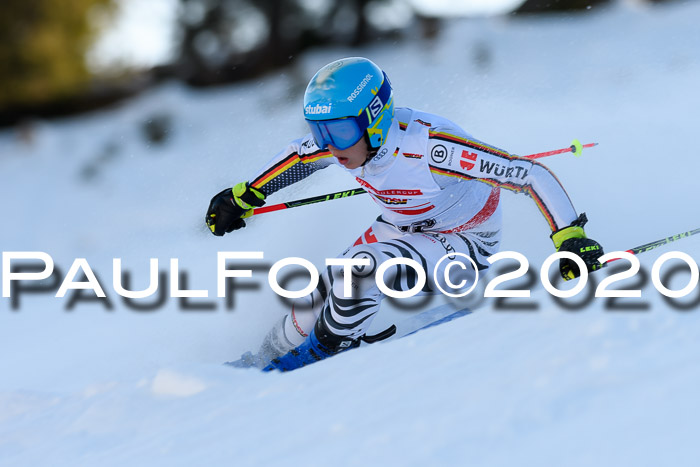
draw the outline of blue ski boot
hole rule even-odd
[[[360,340],[343,339],[333,335],[330,336],[319,329],[318,321],[315,327],[303,343],[283,356],[273,359],[268,366],[263,369],[263,371],[271,371],[276,369],[283,372],[294,370],[329,357],[341,352],[360,345]],[[334,342],[335,345],[322,344],[316,336],[319,332],[323,335],[325,343]]]

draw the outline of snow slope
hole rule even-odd
[[[558,156],[545,160],[566,187],[577,209],[589,214],[588,233],[610,251],[621,250],[698,227],[696,117],[700,102],[700,3],[680,2],[663,7],[643,8],[622,5],[583,16],[508,20],[501,18],[456,21],[432,44],[414,41],[353,51],[324,51],[305,56],[294,69],[258,81],[215,90],[194,91],[170,84],[115,108],[79,118],[34,123],[32,142],[21,141],[13,131],[0,132],[1,251],[45,251],[65,275],[74,258],[86,258],[107,293],[111,310],[102,302],[54,298],[53,293],[21,294],[18,310],[7,297],[0,299],[0,465],[295,465],[299,464],[484,465],[696,465],[700,449],[693,443],[700,416],[698,356],[700,286],[674,308],[657,293],[650,281],[626,280],[619,285],[642,289],[642,299],[621,299],[612,310],[608,300],[596,299],[575,311],[558,304],[535,282],[529,301],[536,309],[501,311],[494,302],[476,299],[474,314],[401,340],[364,347],[289,374],[270,374],[225,368],[221,364],[254,347],[287,307],[266,285],[266,268],[278,259],[298,255],[320,265],[350,244],[378,214],[370,200],[362,196],[250,219],[248,228],[222,239],[208,235],[201,221],[209,199],[217,190],[245,178],[286,143],[304,132],[300,101],[305,82],[318,67],[340,56],[361,53],[383,66],[393,81],[397,103],[442,114],[459,122],[476,137],[521,155],[567,146],[573,138],[601,143],[582,157]],[[164,272],[176,257],[191,289],[208,289],[210,298],[189,300],[188,310],[175,298],[151,311],[133,311],[116,295],[112,286],[112,258],[121,258],[136,288],[146,288],[148,259],[157,257]],[[505,220],[503,249],[524,252],[535,272],[552,250],[545,223],[528,197],[504,193]],[[217,251],[265,251],[251,279],[241,280],[232,310],[215,297]],[[333,167],[275,195],[271,203],[355,186],[352,179]],[[173,129],[165,145],[146,144],[138,124],[166,111],[173,116]],[[700,260],[700,235],[638,256],[647,274],[662,253],[678,250]],[[375,320],[374,331],[413,312],[389,305]],[[688,281],[688,273],[676,275],[670,285],[680,290]],[[446,302],[438,297],[413,307],[423,309]]]

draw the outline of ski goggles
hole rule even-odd
[[[306,120],[317,146],[325,150],[330,145],[340,150],[346,149],[357,143],[363,136],[366,130],[383,110],[391,98],[391,84],[384,73],[384,81],[375,97],[360,115],[327,120]]]
[[[306,120],[309,126],[313,137],[318,147],[325,150],[330,145],[340,150],[346,149],[357,143],[363,137],[366,127],[361,129],[356,117],[346,117],[338,119],[318,121]]]

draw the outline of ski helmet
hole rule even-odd
[[[304,97],[304,115],[317,145],[324,150],[330,144],[339,149],[347,149],[366,135],[370,148],[376,149],[386,142],[387,136],[392,123],[394,111],[393,94],[388,77],[378,66],[368,59],[359,57],[351,57],[335,61],[321,68],[309,82]]]

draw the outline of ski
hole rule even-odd
[[[255,368],[262,369],[269,362],[262,362],[260,358],[255,354],[250,351],[246,351],[238,360],[228,362],[224,362],[224,365],[233,367],[238,368]]]
[[[397,331],[395,335],[391,340],[400,339],[424,330],[456,319],[470,314],[471,310],[467,308],[457,309],[448,304],[444,304],[427,310],[405,319],[397,325]]]
[[[456,309],[447,303],[416,314],[401,321],[395,325],[396,332],[390,337],[386,339],[376,340],[376,342],[387,341],[391,341],[412,335],[424,330],[459,318],[472,313],[468,308]],[[269,362],[263,362],[260,357],[249,351],[241,355],[238,360],[223,363],[225,365],[237,368],[263,368]],[[366,345],[371,345],[372,340],[365,340]],[[385,332],[377,334],[380,335]]]

